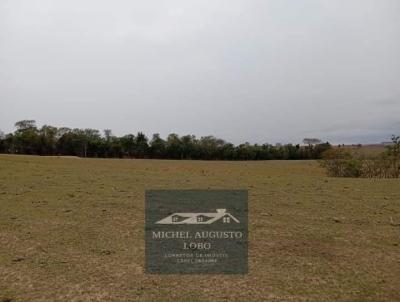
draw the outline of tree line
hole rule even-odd
[[[263,145],[246,143],[235,145],[213,136],[208,136],[197,138],[193,135],[180,136],[173,133],[168,135],[166,139],[161,138],[159,134],[154,134],[151,139],[139,131],[136,135],[130,134],[119,137],[112,135],[111,129],[106,129],[103,133],[95,129],[72,129],[64,127],[59,128],[48,125],[37,127],[35,120],[23,120],[15,123],[16,131],[8,134],[0,133],[0,153],[38,155],[50,155],[113,158],[136,158],[169,159],[216,160],[270,160],[275,159],[279,160],[294,159],[320,159],[323,152],[331,148],[329,143],[322,143],[318,140],[310,141],[308,145],[304,146],[289,144],[281,145],[261,144]]]

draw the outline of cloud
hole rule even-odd
[[[400,6],[398,0],[300,1],[255,1],[233,0],[211,1],[153,1],[149,2],[115,1],[68,1],[22,0],[0,2],[0,129],[11,132],[14,121],[24,118],[36,118],[39,122],[76,127],[111,128],[116,135],[141,130],[149,134],[154,132],[204,135],[213,134],[233,142],[300,142],[305,136],[333,137],[338,141],[350,138],[356,142],[372,132],[371,140],[392,130],[399,114],[400,78],[400,21],[398,17]]]

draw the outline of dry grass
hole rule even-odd
[[[384,145],[378,144],[372,144],[370,145],[364,145],[360,146],[354,145],[347,145],[343,147],[343,145],[341,148],[346,150],[350,152],[351,153],[356,153],[360,155],[367,156],[377,156],[385,152],[386,148]]]
[[[356,301],[394,301],[400,298],[400,180],[386,180],[327,178],[316,162],[310,161],[226,162],[85,159],[46,157],[12,156],[0,155],[0,301],[97,301]],[[249,274],[245,276],[207,275],[147,275],[143,273],[144,255],[144,189],[192,189],[243,188],[249,190],[250,245]]]

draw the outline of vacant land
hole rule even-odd
[[[369,156],[376,156],[381,154],[387,150],[387,146],[380,144],[372,144],[368,145],[359,145],[361,146],[355,145],[349,145],[341,146],[340,148],[344,149],[351,152],[352,153],[356,153],[360,155]]]
[[[97,159],[15,156],[0,155],[0,301],[268,301],[399,301],[400,290],[400,180],[386,179],[360,179],[328,178],[316,161],[220,162]],[[144,275],[144,189],[172,189],[248,189],[250,214],[249,274],[244,276],[210,275]]]

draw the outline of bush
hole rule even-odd
[[[379,178],[400,178],[400,137],[393,136],[392,138],[393,144],[387,148],[387,149],[382,155],[376,156],[371,156],[367,157],[360,154],[356,151],[352,151],[341,148],[327,150],[322,155],[323,160],[321,161],[321,165],[325,168],[329,176],[338,177],[356,177]]]

